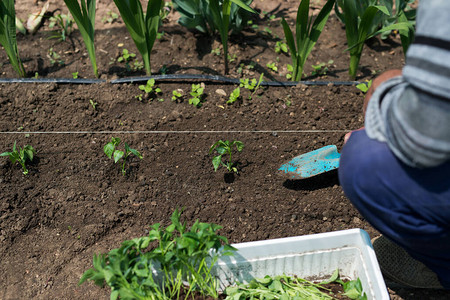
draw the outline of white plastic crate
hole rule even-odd
[[[311,280],[328,279],[335,270],[339,268],[340,278],[352,280],[360,278],[364,291],[369,299],[381,300],[390,299],[368,234],[362,229],[350,229],[341,231],[294,237],[234,244],[232,245],[239,250],[232,256],[223,257],[217,262],[215,272],[219,279],[221,290],[237,281],[242,282],[248,282],[253,278],[261,278],[267,275],[273,276],[280,275],[296,276]]]

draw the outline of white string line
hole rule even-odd
[[[234,130],[212,131],[205,130],[195,131],[179,131],[173,130],[175,131],[39,131],[35,132],[31,131],[20,131],[4,132],[0,132],[0,134],[169,134],[173,133],[182,134],[213,133],[211,134],[218,133],[342,133],[352,131],[350,130],[253,130],[255,131],[247,130]]]

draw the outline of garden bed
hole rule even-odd
[[[45,83],[17,84],[0,84],[0,152],[10,151],[15,140],[21,146],[32,145],[37,151],[35,160],[29,166],[29,174],[24,177],[19,167],[2,158],[0,164],[0,271],[3,275],[0,287],[0,299],[108,299],[110,290],[98,288],[91,284],[77,285],[82,273],[91,266],[93,254],[117,248],[123,240],[146,235],[149,225],[159,222],[167,224],[174,209],[185,207],[183,217],[191,224],[196,220],[220,224],[223,228],[220,233],[234,243],[302,235],[361,227],[373,237],[378,234],[359,214],[342,192],[335,171],[301,181],[291,181],[277,175],[278,166],[294,156],[333,143],[341,149],[345,132],[364,126],[361,115],[362,93],[353,86],[305,86],[261,88],[249,101],[243,88],[244,99],[231,105],[224,104],[229,98],[219,95],[218,88],[229,95],[236,86],[217,82],[204,81],[206,98],[201,108],[188,104],[188,96],[179,103],[170,101],[173,90],[180,88],[189,93],[192,84],[200,81],[172,81],[156,82],[163,95],[151,101],[135,99],[141,92],[136,84],[112,84],[108,82],[90,85]],[[285,80],[285,67],[291,58],[273,51],[276,40],[284,35],[278,21],[280,16],[294,17],[298,1],[258,1],[253,6],[278,16],[276,21],[256,20],[261,30],[246,30],[242,36],[231,38],[230,50],[237,58],[230,66],[230,77],[240,78],[239,67],[243,62],[245,78],[256,78],[264,71],[266,80]],[[152,58],[152,67],[155,73],[165,65],[169,74],[223,74],[222,58],[210,52],[220,46],[219,42],[186,30],[175,22],[175,15],[162,28],[166,34],[156,42]],[[30,77],[38,73],[38,78],[71,78],[74,71],[84,78],[93,78],[89,60],[76,30],[70,43],[46,40],[45,26],[36,35],[18,37],[19,51]],[[332,16],[306,65],[307,80],[338,81],[348,80],[348,55],[346,51],[345,33],[336,17]],[[101,78],[107,80],[145,74],[141,71],[129,71],[117,59],[123,48],[138,53],[123,23],[102,24],[101,17],[113,9],[112,1],[99,1],[98,26],[96,45]],[[373,39],[363,54],[358,80],[369,79],[380,71],[403,65],[404,59],[398,37],[393,36],[387,40]],[[243,141],[245,148],[235,155],[240,171],[232,182],[224,182],[225,169],[214,172],[208,148],[219,139]],[[116,164],[104,155],[102,147],[114,137],[119,137],[143,155],[143,159],[131,158],[124,177]],[[448,293],[398,289],[395,299],[447,299]],[[0,50],[1,78],[15,77],[4,52]],[[330,61],[329,70],[324,76],[311,76],[312,64]],[[52,65],[47,56],[50,47],[60,55],[65,65]],[[17,1],[18,13],[26,16],[24,7],[33,7],[34,0]],[[267,62],[278,60],[279,72],[275,74],[266,68]],[[53,1],[50,9],[64,8],[63,1]],[[245,69],[251,60],[256,63],[254,69]]]

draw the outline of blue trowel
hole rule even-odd
[[[340,155],[337,151],[337,147],[334,145],[329,145],[319,149],[297,156],[284,164],[278,170],[280,174],[291,179],[303,179],[318,175],[338,168],[339,164]]]

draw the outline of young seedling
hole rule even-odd
[[[278,72],[278,68],[275,62],[270,62],[265,65],[272,71],[276,73]]]
[[[127,143],[123,144],[125,145],[125,152],[117,149],[115,148],[120,144],[121,140],[118,138],[112,137],[111,142],[110,142],[104,146],[104,152],[107,156],[109,159],[114,158],[114,162],[116,163],[121,159],[123,159],[122,168],[122,174],[125,175],[126,173],[125,167],[127,159],[130,155],[134,155],[140,158],[141,159],[143,159],[143,157],[137,150],[130,148],[128,144]]]
[[[213,157],[212,162],[215,171],[222,165],[227,168],[228,172],[238,173],[237,163],[233,162],[232,157],[232,150],[235,145],[238,152],[243,151],[244,145],[241,141],[233,141],[231,142],[227,140],[225,141],[220,140],[211,146],[209,151],[210,155],[215,149],[220,155]],[[228,155],[228,160],[225,162],[222,161],[222,155]]]
[[[0,156],[8,156],[11,161],[13,164],[17,162],[22,166],[23,170],[23,174],[26,175],[30,172],[28,170],[26,167],[26,162],[28,161],[32,161],[35,153],[36,153],[32,146],[28,145],[27,145],[22,148],[21,149],[19,145],[16,149],[16,141],[13,146],[12,152],[4,152],[0,154]]]
[[[73,79],[78,79],[78,76],[79,72],[73,72],[72,75]]]
[[[98,104],[97,102],[96,102],[92,99],[89,100],[91,107],[92,107],[95,112]]]
[[[183,96],[183,90],[181,89],[176,89],[178,90],[173,90],[172,93],[172,99],[171,97],[172,101],[173,101],[177,102],[179,99],[180,101]]]
[[[161,89],[157,87],[155,87],[155,81],[152,77],[152,79],[149,79],[145,85],[139,85],[139,89],[143,91],[148,95],[150,96],[150,99],[153,99],[156,95],[161,93]],[[139,95],[135,97],[140,100],[141,102],[142,100],[142,94]]]
[[[190,105],[191,104],[194,105],[196,107],[201,107],[204,96],[203,91],[204,93],[204,85],[203,83],[201,84],[192,84],[192,89],[190,93],[190,95],[193,97],[188,100]]]
[[[313,70],[311,75],[313,76],[317,76],[326,75],[329,69],[328,70],[328,66],[329,66],[335,62],[333,60],[329,60],[328,63],[323,62],[316,65],[312,65]]]
[[[50,62],[52,66],[56,64],[62,66],[65,64],[64,60],[62,60],[60,55],[51,48],[50,48],[47,53],[47,57],[48,57]]]
[[[111,24],[118,19],[119,15],[117,13],[110,11],[108,11],[106,15],[106,16],[103,17],[102,20],[103,23],[107,23]]]
[[[337,269],[332,275],[330,279],[317,283],[312,282],[295,276],[280,275],[271,277],[267,275],[263,278],[258,278],[251,280],[249,284],[238,283],[225,289],[226,299],[280,299],[284,300],[293,299],[316,299],[329,300],[336,299],[328,294],[332,291],[324,286],[327,284],[334,283],[342,285],[344,291],[344,295],[351,299],[358,299],[362,300],[367,298],[366,294],[363,292],[361,283],[359,279],[345,282],[339,279],[339,274]]]
[[[275,52],[278,53],[288,53],[288,47],[286,43],[279,41],[277,41],[275,47]]]
[[[244,87],[244,88],[249,90],[251,93],[248,98],[250,100],[251,100],[253,96],[259,88],[262,82],[263,76],[264,78],[264,73],[262,73],[258,81],[254,78],[250,81],[249,79],[240,79],[240,87]]]
[[[229,104],[232,104],[238,100],[240,96],[240,87],[236,87],[238,88],[235,88],[231,94],[230,93],[229,100],[225,103]]]
[[[124,62],[126,63],[130,61],[137,56],[135,55],[137,54],[129,52],[127,49],[123,49],[122,51],[122,55],[116,60],[119,62]]]
[[[49,28],[54,29],[49,37],[49,39],[57,39],[60,41],[66,41],[66,40],[70,35],[73,31],[73,20],[70,16],[70,15],[63,14],[59,14],[57,15],[49,18]]]
[[[369,80],[369,81],[361,83],[357,85],[356,84],[356,88],[357,88],[363,92],[364,94],[367,93],[367,92],[370,88],[372,84],[372,80]]]

